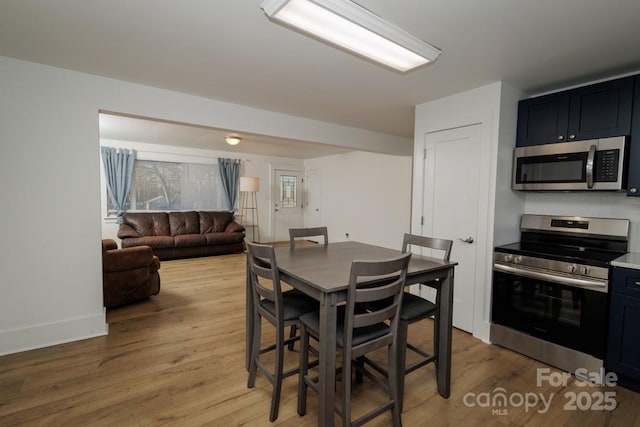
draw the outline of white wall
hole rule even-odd
[[[411,140],[223,102],[7,58],[0,56],[0,169],[3,234],[0,244],[0,355],[103,334],[107,331],[102,303],[101,254],[100,249],[101,227],[98,126],[98,112],[102,110],[254,133],[385,152],[407,154],[411,152]]]
[[[189,148],[137,142],[105,139],[100,139],[100,145],[113,147],[128,148],[136,150],[136,158],[145,160],[213,164],[217,164],[218,157],[243,159],[239,176],[259,177],[260,181],[260,190],[257,194],[258,209],[261,240],[265,242],[272,241],[272,235],[270,217],[270,183],[272,166],[285,164],[291,167],[304,169],[304,161],[300,159],[273,157],[240,153],[232,153],[220,151]],[[101,214],[103,219],[102,228],[102,238],[115,239],[120,247],[120,241],[117,237],[118,226],[114,217],[106,218],[107,210],[106,206],[107,198],[103,169],[101,163]]]
[[[421,228],[420,220],[422,205],[422,184],[424,175],[422,169],[422,149],[424,145],[425,134],[474,124],[481,124],[481,158],[479,158],[481,179],[480,186],[482,194],[478,208],[478,235],[475,240],[477,245],[475,265],[477,280],[474,297],[474,316],[473,335],[481,339],[489,341],[492,259],[492,253],[496,241],[507,241],[518,237],[517,221],[524,208],[523,198],[508,190],[504,181],[511,167],[510,154],[515,144],[515,118],[517,114],[517,103],[520,93],[503,82],[496,82],[482,87],[416,106],[416,119],[415,124],[412,229],[417,233]]]
[[[410,230],[411,198],[411,157],[359,152],[350,153],[307,160],[305,162],[306,169],[320,169],[322,178],[322,221],[328,228],[330,241],[347,241],[346,233],[350,234],[348,239],[391,248],[401,248],[403,234]]]

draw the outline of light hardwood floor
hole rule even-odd
[[[257,426],[268,425],[271,385],[259,373],[255,389],[246,389],[247,373],[244,368],[244,279],[245,257],[241,254],[163,262],[161,268],[162,287],[159,295],[146,302],[108,311],[109,336],[0,357],[0,426],[153,426],[158,425],[181,426]],[[433,366],[415,371],[407,377],[405,409],[402,418],[405,426],[615,426],[640,425],[640,395],[620,387],[608,388],[580,387],[572,377],[566,386],[536,385],[536,370],[548,366],[507,350],[486,344],[461,331],[453,330],[452,395],[446,400],[437,395]],[[315,396],[309,392],[307,416],[296,415],[296,376],[284,381],[278,425],[303,427],[316,425]],[[574,393],[581,399],[580,404],[596,403],[598,392],[614,392],[616,410],[569,410],[564,407],[571,402],[565,393]],[[354,412],[366,408],[382,396],[366,381],[354,389]],[[410,340],[428,345],[431,327],[430,320],[410,327]],[[510,400],[506,406],[481,405],[501,392]],[[533,395],[552,401],[547,410],[541,400],[528,409],[521,405],[521,396],[534,403]],[[369,424],[373,426],[387,426],[391,417],[386,415]],[[287,364],[297,363],[298,352],[287,352]],[[265,339],[272,339],[272,327],[265,325]]]

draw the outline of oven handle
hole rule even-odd
[[[535,271],[494,263],[494,270],[497,271],[519,275],[526,277],[548,281],[569,286],[590,289],[600,292],[607,292],[608,286],[607,282],[597,281],[585,279],[580,279],[562,276],[536,271]]]

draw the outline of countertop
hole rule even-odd
[[[611,260],[611,265],[616,267],[620,267],[638,270],[640,270],[640,253],[630,252],[612,261]]]

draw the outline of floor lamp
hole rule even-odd
[[[240,213],[242,220],[242,222],[246,230],[251,229],[251,241],[258,243],[260,243],[260,238],[257,201],[257,193],[259,190],[259,177],[240,177],[239,187],[240,193]]]

